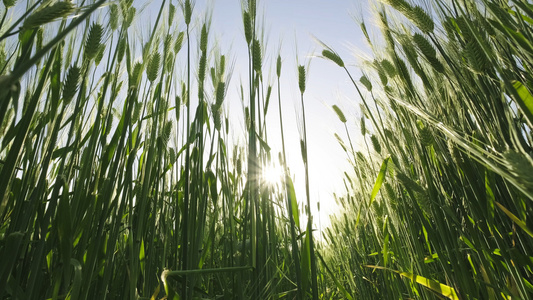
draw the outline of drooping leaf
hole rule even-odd
[[[365,267],[376,269],[387,270],[398,274],[403,277],[411,279],[412,281],[422,285],[423,286],[430,289],[435,292],[449,299],[456,300],[460,299],[455,291],[455,289],[447,285],[442,284],[434,280],[421,276],[416,275],[412,273],[407,272],[403,272],[379,266],[369,265],[365,265]]]

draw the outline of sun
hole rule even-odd
[[[268,165],[263,167],[262,174],[262,178],[263,182],[269,185],[276,185],[281,182],[283,174],[283,170],[278,166],[270,165]]]

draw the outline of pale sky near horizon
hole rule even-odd
[[[305,186],[302,160],[301,156],[299,127],[301,110],[297,71],[298,63],[307,66],[307,86],[305,97],[310,179],[310,193],[315,224],[323,227],[329,223],[328,216],[338,210],[333,198],[334,192],[340,195],[345,193],[343,180],[345,171],[351,174],[346,154],[336,140],[335,132],[347,141],[344,127],[330,107],[335,104],[342,109],[348,120],[348,125],[355,150],[366,153],[358,125],[361,114],[359,110],[360,99],[344,70],[333,63],[318,57],[323,49],[316,40],[320,40],[338,52],[356,80],[362,75],[355,65],[359,51],[367,51],[365,39],[354,16],[367,18],[368,10],[367,0],[258,0],[257,12],[266,38],[263,66],[264,82],[274,85],[268,113],[268,143],[272,150],[272,159],[276,162],[281,145],[275,74],[275,61],[280,51],[283,61],[281,80],[281,93],[288,164],[293,177],[299,203],[305,203]],[[242,119],[242,106],[238,92],[241,81],[246,87],[248,78],[246,73],[248,61],[241,13],[241,0],[195,0],[193,38],[196,42],[199,24],[209,9],[212,13],[210,43],[217,41],[222,53],[234,58],[234,70],[226,98],[230,103],[227,112],[231,118]],[[138,13],[134,22],[136,39],[149,35],[163,0],[133,0]],[[245,140],[244,123],[234,120],[233,133],[236,139]],[[182,23],[182,15],[177,0],[168,0],[178,8],[175,20]],[[24,13],[25,5],[21,4],[10,12],[15,16]],[[103,19],[109,9],[103,7],[96,19]],[[321,211],[318,215],[316,204],[320,200]],[[302,213],[302,222],[306,219]]]
[[[280,49],[283,62],[281,81],[281,90],[287,157],[293,178],[299,203],[305,203],[305,183],[299,142],[300,102],[297,73],[297,62],[309,66],[307,78],[307,87],[304,97],[306,113],[309,159],[310,192],[315,226],[325,226],[329,223],[328,216],[338,210],[333,198],[333,192],[341,195],[345,193],[343,179],[345,170],[350,173],[346,155],[336,140],[334,133],[338,133],[343,139],[347,140],[344,127],[330,107],[334,104],[338,105],[346,115],[351,136],[356,151],[360,150],[366,153],[358,125],[360,116],[359,107],[360,101],[355,89],[343,69],[331,62],[317,57],[323,49],[315,38],[325,43],[339,53],[345,62],[356,79],[361,76],[361,72],[353,65],[356,61],[354,50],[366,48],[364,37],[358,24],[352,16],[362,16],[361,8],[365,5],[356,0],[339,0],[335,1],[317,0],[258,0],[258,16],[263,21],[261,25],[265,32],[267,48],[264,54],[263,68],[264,82],[274,85],[267,118],[268,143],[272,150],[272,157],[277,163],[277,157],[281,149],[276,81],[275,76],[275,60]],[[212,1],[196,0],[194,14],[201,20],[205,17],[206,3],[212,11],[212,20],[210,34],[213,41],[217,40],[223,54],[227,54],[236,60],[227,98],[231,101],[228,114],[233,118],[242,118],[242,105],[239,98],[239,83],[247,84],[247,55],[241,13],[241,0],[216,0]],[[236,127],[233,132],[237,139],[245,140],[243,122],[233,122]],[[320,218],[318,218],[316,202],[320,201]],[[182,17],[179,8],[177,16]],[[177,6],[177,1],[171,2]]]

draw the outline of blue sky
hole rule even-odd
[[[287,152],[289,167],[294,178],[298,201],[305,203],[305,185],[299,141],[300,101],[297,74],[297,61],[308,66],[307,87],[305,99],[307,127],[312,208],[316,225],[320,226],[316,204],[317,200],[321,202],[320,223],[324,226],[328,224],[327,216],[337,210],[332,193],[342,194],[344,189],[342,180],[344,171],[349,171],[346,154],[342,150],[334,136],[334,132],[346,139],[345,129],[331,108],[333,104],[339,105],[346,115],[356,151],[361,150],[364,144],[359,133],[358,125],[360,117],[359,106],[360,101],[353,86],[344,71],[334,64],[319,57],[322,48],[314,38],[318,39],[337,51],[348,65],[355,78],[362,76],[355,65],[354,49],[366,49],[365,41],[358,24],[352,16],[360,16],[366,14],[360,10],[363,6],[359,0],[258,0],[258,15],[263,21],[261,25],[265,32],[267,48],[264,54],[263,71],[265,83],[273,84],[274,86],[267,122],[268,126],[268,142],[272,149],[272,157],[276,159],[281,146],[275,79],[275,60],[280,49],[283,62],[281,81],[281,90]],[[203,20],[207,6],[212,10],[211,38],[219,43],[222,53],[235,58],[235,65],[227,97],[230,102],[228,113],[235,120],[242,118],[242,105],[239,98],[239,82],[247,83],[247,54],[241,15],[241,0],[196,0],[195,15],[199,20]],[[235,137],[242,140],[245,138],[243,122],[233,121]],[[154,6],[159,7],[160,1],[152,1]],[[149,14],[157,14],[156,10]]]
[[[265,0],[258,3],[258,14],[263,17],[263,25],[267,39],[266,63],[264,62],[266,78],[274,79],[275,61],[280,46],[283,62],[281,88],[285,135],[289,166],[294,177],[299,203],[305,202],[303,166],[300,153],[298,124],[300,109],[300,101],[297,77],[297,58],[300,64],[309,64],[305,101],[308,141],[311,195],[313,214],[317,215],[316,201],[321,201],[320,219],[322,226],[327,225],[328,214],[334,213],[337,209],[333,199],[333,192],[341,193],[344,188],[342,181],[344,171],[348,170],[349,166],[346,161],[346,156],[334,137],[335,132],[345,138],[344,128],[331,108],[333,104],[339,105],[346,115],[353,135],[357,137],[359,132],[355,124],[359,122],[359,98],[344,71],[332,63],[313,55],[320,54],[322,49],[315,39],[320,39],[338,52],[347,63],[356,61],[350,49],[354,46],[363,49],[364,38],[352,14],[362,14],[353,3],[357,1],[347,0],[327,1],[323,0]],[[244,82],[247,77],[239,73],[247,66],[244,35],[241,18],[240,0],[219,0],[214,2],[212,25],[212,33],[220,38],[222,48],[231,47],[236,58],[235,69],[232,80],[235,93],[241,78]],[[277,101],[272,101],[269,110],[268,140],[275,158],[281,149]],[[204,1],[197,1],[197,9],[202,10]],[[351,71],[359,77],[359,71],[354,66]],[[237,101],[235,107],[236,111],[240,109],[241,104]],[[243,131],[236,130],[236,134],[243,134]],[[314,217],[317,227],[319,219]]]

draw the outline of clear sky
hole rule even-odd
[[[316,56],[320,54],[322,48],[315,39],[319,39],[337,51],[350,67],[356,79],[362,75],[354,65],[355,60],[354,49],[364,49],[366,45],[358,24],[352,16],[363,16],[361,0],[258,0],[258,16],[263,19],[261,26],[265,31],[267,49],[264,54],[264,81],[274,86],[267,122],[268,143],[272,148],[272,157],[276,158],[281,149],[278,108],[275,80],[275,60],[280,49],[283,62],[281,81],[281,90],[287,152],[289,167],[295,180],[295,186],[299,203],[305,203],[305,183],[299,141],[300,99],[298,86],[297,63],[309,66],[305,99],[308,141],[311,196],[313,215],[318,215],[316,202],[321,201],[320,223],[323,227],[328,224],[328,215],[335,212],[337,208],[333,199],[333,191],[343,195],[344,185],[342,181],[344,171],[349,171],[346,154],[342,150],[335,137],[334,132],[346,139],[345,128],[331,108],[333,104],[338,105],[346,115],[356,151],[364,145],[359,132],[358,125],[360,117],[359,107],[360,99],[344,71],[333,63]],[[247,83],[247,55],[241,13],[241,0],[217,0],[213,1],[197,0],[195,7],[196,16],[203,18],[207,5],[212,11],[212,21],[210,34],[219,42],[222,53],[235,57],[235,64],[227,99],[231,101],[229,113],[232,118],[242,118],[242,108],[238,91],[240,82]],[[245,137],[242,122],[232,122],[238,124],[233,133],[241,139]],[[314,217],[316,226],[320,225],[319,218]]]

